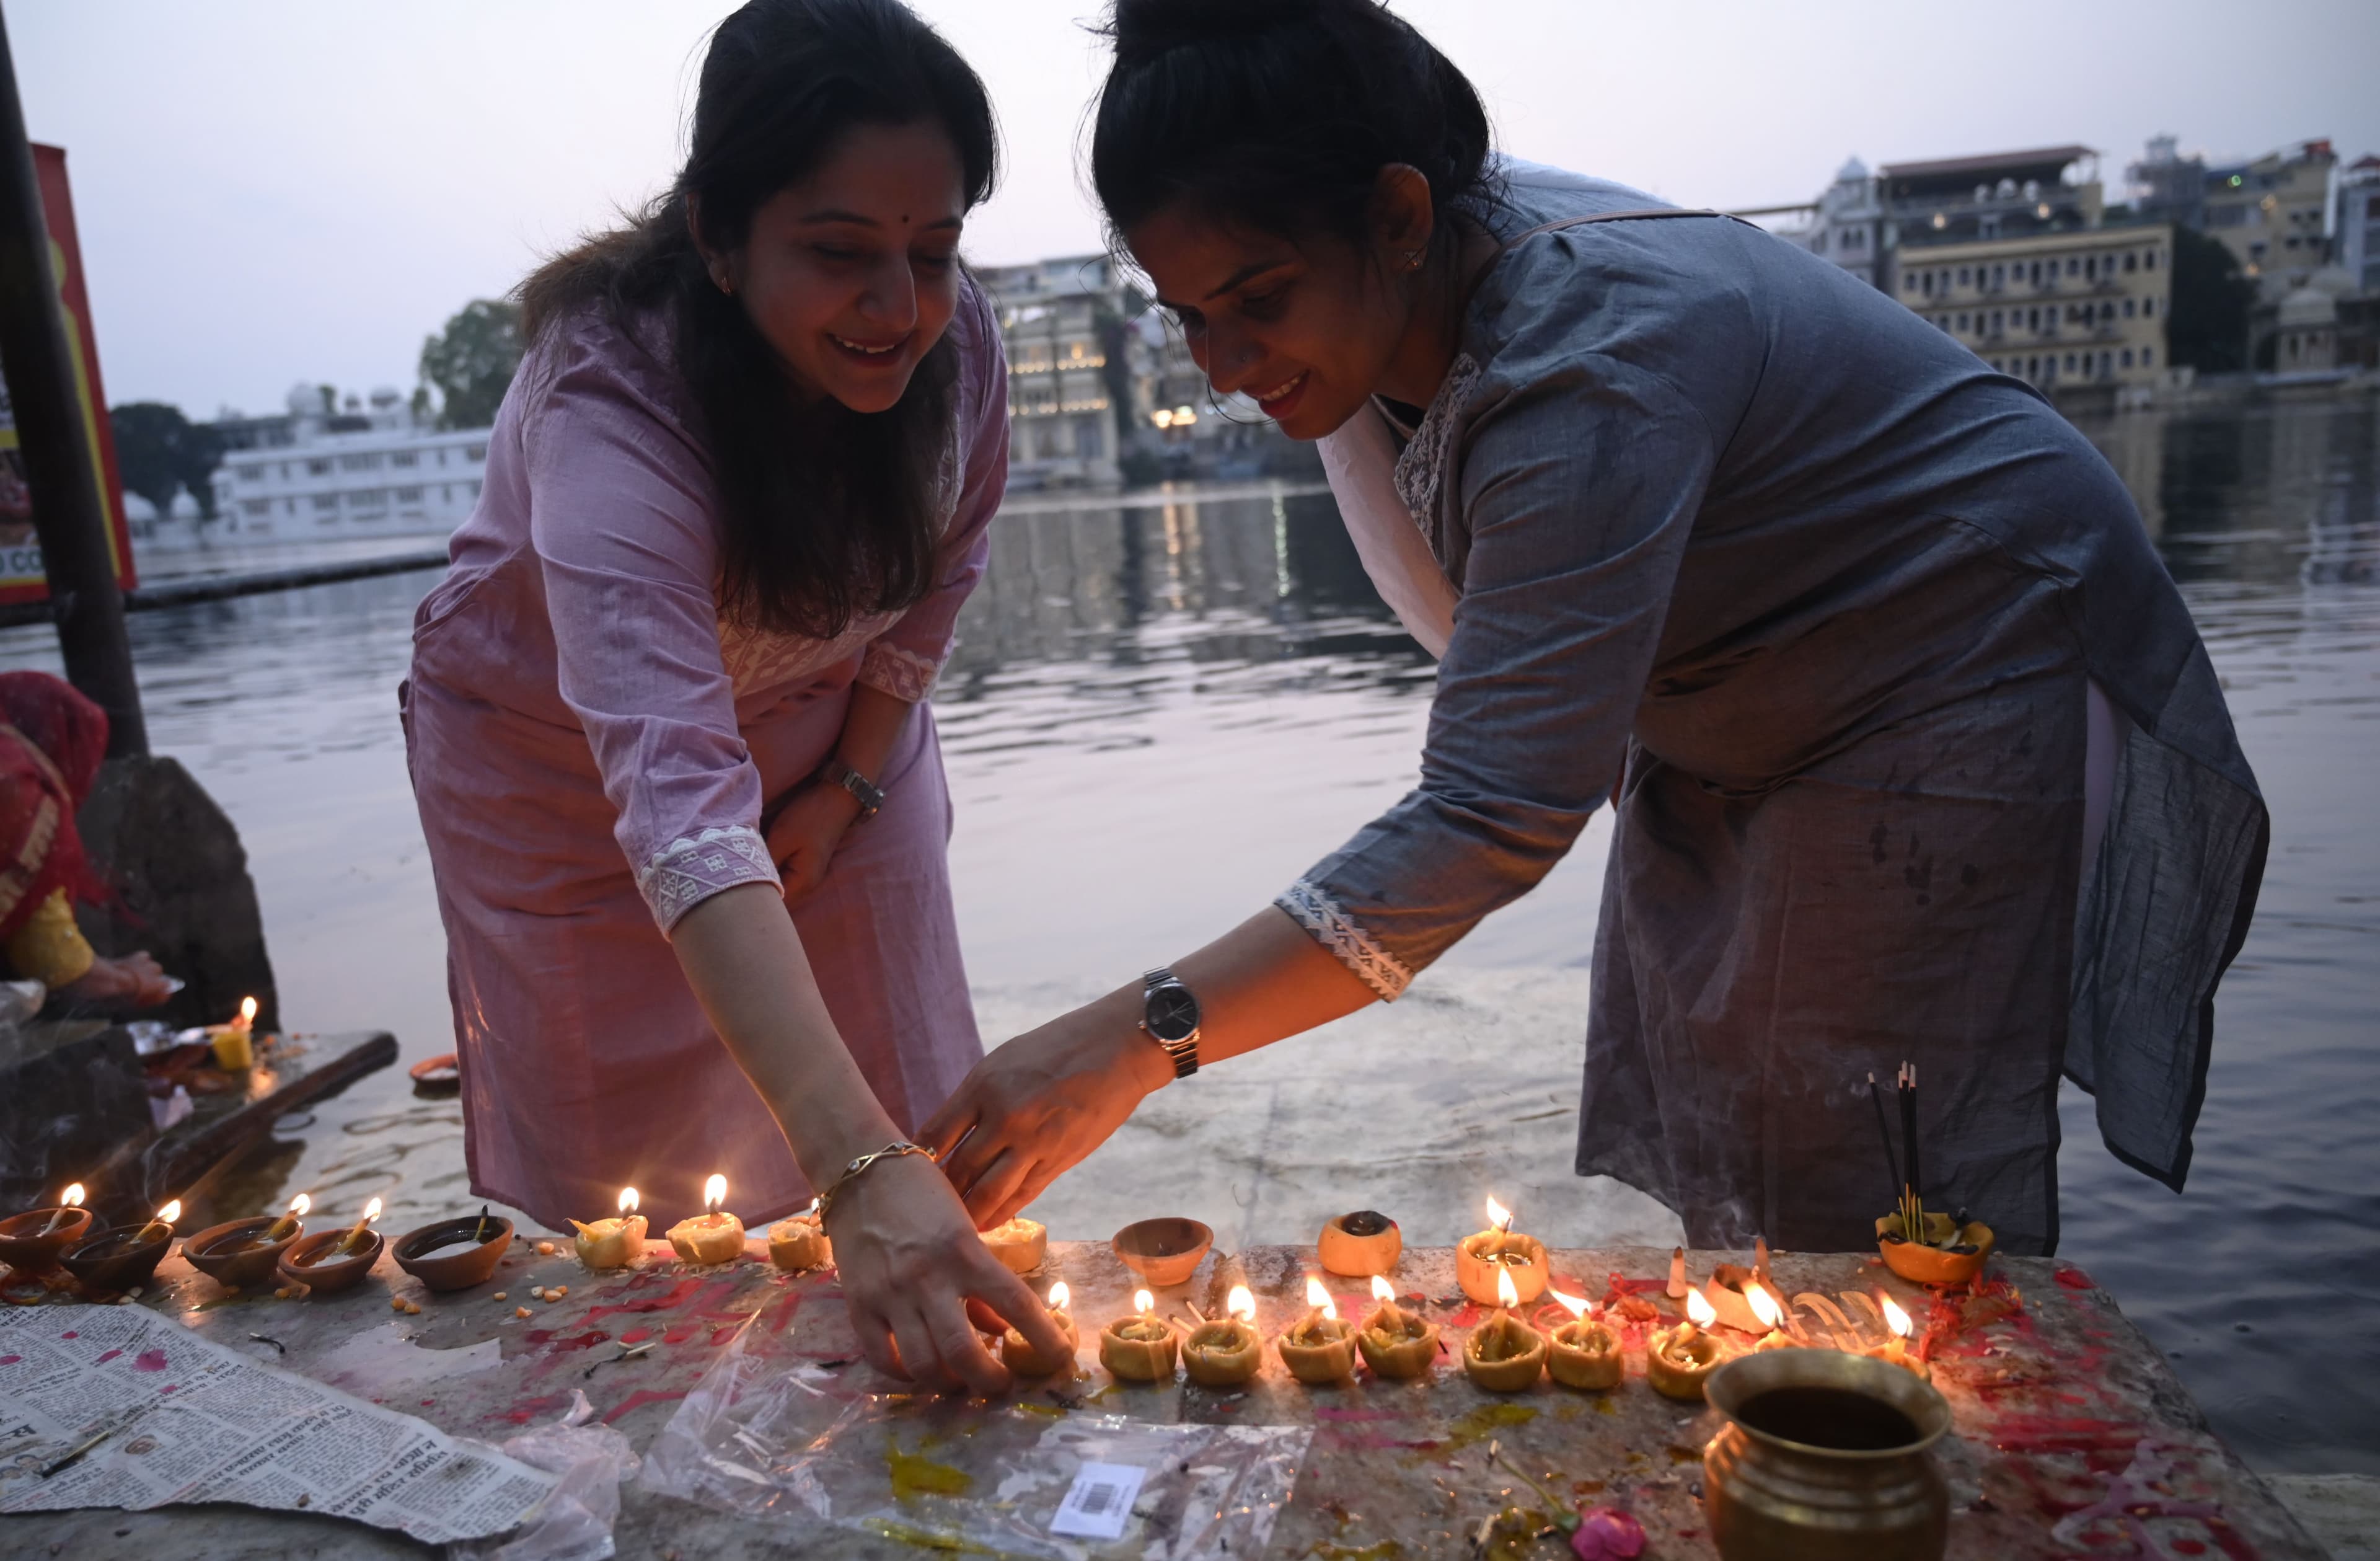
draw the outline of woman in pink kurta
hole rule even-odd
[[[989,106],[954,53],[892,0],[758,0],[722,26],[705,68],[689,164],[676,192],[638,226],[556,262],[524,288],[534,337],[492,429],[480,504],[453,539],[451,573],[420,606],[405,705],[409,761],[447,931],[472,1191],[521,1207],[550,1227],[609,1213],[621,1186],[637,1186],[655,1229],[699,1210],[704,1178],[723,1172],[732,1207],[755,1226],[834,1191],[846,1160],[914,1131],[981,1057],[946,878],[951,810],[927,696],[983,564],[1008,452],[1004,357],[987,300],[954,259],[958,218],[990,183]],[[958,1311],[963,1296],[1040,1310],[987,1255],[930,1162],[897,1153],[848,1178],[867,1213],[830,1222],[864,1348],[910,1375],[990,1383],[998,1373]],[[871,605],[864,581],[832,635],[787,631],[737,579],[768,581],[770,528],[834,523],[834,502],[884,473],[836,471],[837,442],[800,432],[818,417],[919,418],[917,396],[941,410],[916,433],[921,548],[905,602]],[[752,500],[803,492],[812,474],[789,449],[815,454],[815,507]],[[766,359],[757,389],[726,382],[739,352]],[[789,600],[813,583],[782,564],[775,580]],[[860,774],[844,790],[820,778],[831,760]],[[782,431],[753,411],[784,399]]]

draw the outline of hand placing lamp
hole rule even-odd
[[[621,1268],[642,1255],[649,1225],[638,1212],[640,1199],[637,1188],[625,1187],[618,1194],[616,1216],[588,1224],[571,1220],[577,1233],[575,1241],[577,1256],[589,1270],[601,1271]]]
[[[722,1264],[743,1256],[746,1231],[738,1216],[722,1210],[727,1182],[722,1174],[708,1177],[705,1187],[705,1213],[673,1225],[666,1236],[679,1257],[686,1262],[701,1264]]]
[[[1065,1337],[1067,1348],[1062,1355],[1046,1356],[1033,1347],[1014,1326],[1007,1329],[1001,1341],[1001,1354],[1003,1364],[1019,1376],[1047,1376],[1064,1371],[1072,1374],[1078,1341],[1077,1326],[1069,1311],[1070,1290],[1064,1280],[1054,1283],[1048,1291],[1047,1307],[1051,1319]]]

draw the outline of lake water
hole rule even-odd
[[[2267,1470],[2380,1472],[2380,405],[2369,398],[2209,416],[2130,416],[2092,431],[2133,489],[2204,630],[2275,817],[2275,839],[2258,921],[2218,1002],[2218,1042],[2189,1192],[2180,1199],[2119,1165],[2098,1147],[2087,1100],[2069,1091],[2061,1165],[2066,1254],[2107,1286],[2173,1360],[2225,1436]],[[969,970],[981,988],[1117,980],[1236,922],[1413,781],[1433,670],[1374,596],[1323,493],[1245,488],[1115,501],[1022,501],[995,527],[994,559],[936,701],[960,817],[953,864]],[[261,896],[287,1024],[303,1031],[389,1028],[409,1061],[452,1048],[440,933],[394,714],[413,605],[435,577],[413,574],[139,616],[132,628],[154,748],[182,759],[241,826]],[[393,1230],[462,1202],[457,1108],[414,1099],[393,1069],[301,1118],[242,1183],[259,1206],[285,1186],[308,1186],[327,1213],[387,1192]],[[1537,893],[1490,921],[1447,961],[1469,971],[1582,964],[1589,947],[1609,823],[1600,821]],[[0,665],[56,666],[45,630],[0,632]]]

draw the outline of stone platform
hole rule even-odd
[[[1976,1560],[2088,1555],[2317,1559],[2325,1554],[2263,1482],[2217,1441],[2166,1364],[2083,1273],[2054,1260],[1995,1259],[1985,1297],[1939,1300],[1888,1274],[1871,1255],[1778,1255],[1774,1278],[1790,1296],[1824,1295],[1864,1329],[1852,1343],[1881,1339],[1850,1295],[1892,1292],[1929,1332],[1935,1380],[1954,1408],[1955,1433],[1939,1450],[1954,1501],[1949,1555]],[[269,1292],[227,1299],[175,1256],[142,1301],[212,1338],[490,1443],[563,1413],[577,1389],[642,1451],[737,1331],[762,1359],[861,1373],[833,1271],[787,1276],[759,1262],[690,1269],[656,1242],[638,1270],[599,1275],[580,1269],[565,1240],[547,1257],[524,1238],[487,1287],[432,1296],[389,1262],[346,1296],[275,1300]],[[1461,1557],[1486,1516],[1541,1502],[1488,1457],[1493,1443],[1564,1498],[1634,1513],[1661,1558],[1715,1556],[1700,1499],[1700,1450],[1718,1419],[1650,1392],[1635,1358],[1629,1379],[1607,1395],[1576,1394],[1544,1381],[1519,1396],[1474,1389],[1450,1355],[1427,1382],[1302,1388],[1272,1359],[1245,1393],[1116,1386],[1097,1368],[1093,1326],[1128,1310],[1133,1280],[1103,1245],[1057,1242],[1035,1286],[1066,1278],[1087,1338],[1082,1378],[1067,1385],[1026,1384],[1018,1393],[1053,1417],[1084,1409],[1160,1421],[1314,1425],[1317,1435],[1267,1554],[1280,1557]],[[322,1518],[219,1507],[138,1513],[95,1511],[0,1519],[0,1555],[205,1561],[426,1555],[403,1539]],[[621,1556],[877,1555],[908,1549],[880,1537],[724,1515],[628,1485],[616,1538]],[[1160,1293],[1160,1311],[1215,1310],[1230,1283],[1250,1284],[1268,1335],[1302,1315],[1310,1248],[1257,1247],[1209,1257],[1186,1285]],[[1670,1318],[1665,1250],[1556,1250],[1555,1285],[1597,1299],[1635,1292]],[[1449,1249],[1409,1249],[1392,1278],[1456,1346],[1481,1314],[1458,1294]],[[1363,1284],[1333,1280],[1342,1313],[1369,1308]],[[1691,1253],[1695,1278],[1745,1253]],[[884,1449],[861,1435],[849,1456],[884,1469]],[[449,1353],[498,1340],[501,1364]],[[1557,1558],[1568,1553],[1549,1538],[1513,1554]],[[1802,1310],[1819,1343],[1836,1331],[1814,1308]],[[420,1303],[419,1316],[392,1311],[393,1295]],[[549,1303],[528,1292],[556,1285],[569,1293]]]

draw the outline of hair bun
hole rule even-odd
[[[1129,69],[1179,48],[1222,42],[1242,41],[1278,26],[1311,19],[1332,8],[1331,0],[1112,0],[1105,24],[1098,30],[1113,43],[1118,68]],[[1337,0],[1337,4],[1372,5],[1374,0]]]

